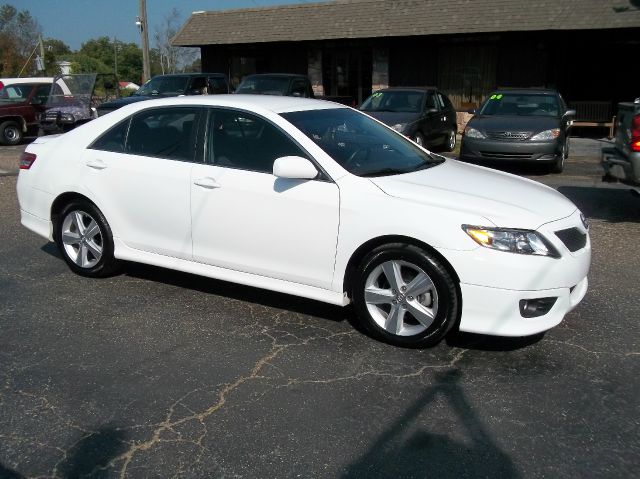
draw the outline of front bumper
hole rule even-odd
[[[605,172],[605,178],[612,178],[627,183],[635,185],[640,185],[640,152],[632,152],[627,156],[615,148],[611,147],[602,149],[601,163]]]
[[[547,223],[537,229],[554,247],[560,253],[560,258],[555,258],[508,253],[480,247],[472,251],[438,250],[445,256],[459,276],[462,296],[462,310],[459,330],[469,332],[502,336],[527,336],[545,331],[559,324],[565,315],[583,299],[588,285],[587,277],[591,261],[591,246],[588,234],[580,218],[581,213],[577,210],[569,217]],[[536,317],[525,317],[521,311],[520,301],[556,297],[554,304],[546,313]],[[563,233],[570,229],[576,229],[574,239],[582,237],[581,243],[568,239]]]
[[[471,138],[467,136],[463,136],[461,146],[460,155],[460,159],[465,160],[496,160],[519,161],[550,162],[554,162],[560,153],[561,149],[559,141],[555,140],[546,142],[516,141],[483,139]]]

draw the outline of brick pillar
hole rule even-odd
[[[372,90],[374,91],[389,87],[389,69],[388,48],[384,47],[375,47],[373,50],[372,82]]]
[[[308,53],[308,76],[311,82],[312,88],[316,96],[324,96],[324,90],[322,78],[322,51],[319,49],[310,49]]]

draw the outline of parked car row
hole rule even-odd
[[[80,124],[118,109],[126,105],[150,99],[189,95],[230,93],[231,89],[225,74],[216,73],[191,73],[155,76],[131,96],[120,99],[117,90],[110,101],[94,102],[97,75],[70,75],[16,84],[0,92],[0,143],[13,144],[20,142],[23,136],[38,130],[40,134],[65,132]],[[569,152],[569,131],[575,111],[569,110],[559,93],[553,90],[531,89],[504,89],[493,92],[479,108],[462,133],[460,158],[467,161],[486,161],[532,162],[549,165],[553,172],[561,172]],[[411,139],[421,146],[436,150],[451,151],[455,150],[458,132],[456,112],[451,101],[444,93],[433,87],[395,87],[376,91],[361,104],[361,110]],[[235,91],[236,94],[255,94],[315,98],[311,83],[306,75],[290,74],[256,74],[246,76]],[[45,102],[45,87],[42,82],[48,82],[52,87]],[[108,89],[106,82],[97,88],[103,92]],[[112,84],[117,85],[114,77]]]

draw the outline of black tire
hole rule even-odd
[[[424,137],[421,132],[416,132],[414,136],[413,137],[413,141],[417,144],[424,148],[427,148]]]
[[[105,217],[97,207],[88,201],[76,200],[66,205],[57,217],[55,225],[54,238],[65,261],[73,272],[80,275],[94,278],[111,276],[118,271],[120,264],[113,256],[114,249],[112,232]],[[78,223],[82,222],[84,229],[92,225],[91,220],[93,220],[98,229],[93,235],[90,231],[79,231]],[[77,245],[68,239],[72,237],[78,236]],[[100,249],[99,259],[92,253]],[[88,259],[83,265],[82,258]],[[91,231],[96,231],[94,227]]]
[[[20,126],[17,122],[13,121],[6,121],[0,124],[0,143],[4,145],[16,145],[20,143],[23,139],[23,132]]]
[[[376,338],[393,345],[412,348],[432,346],[440,342],[457,322],[461,303],[457,285],[449,272],[436,256],[415,246],[399,243],[394,243],[377,247],[363,259],[356,272],[355,281],[352,287],[352,296],[356,313],[362,328]],[[376,277],[379,271],[390,264],[400,264],[401,276],[405,288],[411,284],[411,274],[417,272],[413,279],[423,273],[431,280],[430,293],[414,297],[410,296],[408,290],[403,290],[400,295],[393,296],[395,304],[368,304],[365,295],[365,288],[387,288],[385,294],[396,294],[390,282],[384,285],[370,283],[372,277]],[[421,306],[430,306],[433,317],[431,324],[425,325],[410,313],[417,302]],[[385,329],[395,308],[400,312],[400,305],[404,309],[403,320],[394,324],[404,323],[397,329],[398,333]],[[384,325],[380,321],[386,321]]]
[[[456,129],[452,129],[447,132],[447,134],[443,148],[445,152],[450,152],[454,151],[457,143]]]
[[[568,144],[565,142],[560,152],[558,152],[555,160],[550,169],[552,173],[558,174],[563,172],[565,160],[568,156]]]

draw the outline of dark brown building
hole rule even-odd
[[[339,0],[329,2],[209,12],[194,12],[173,41],[174,45],[200,47],[203,71],[226,72],[236,84],[246,73],[285,72],[308,74],[317,94],[352,97],[355,102],[360,102],[376,89],[387,86],[412,85],[435,85],[448,94],[459,109],[478,103],[495,87],[541,86],[558,88],[570,103],[600,103],[611,109],[615,102],[640,97],[640,82],[633,72],[640,55],[640,0]]]

